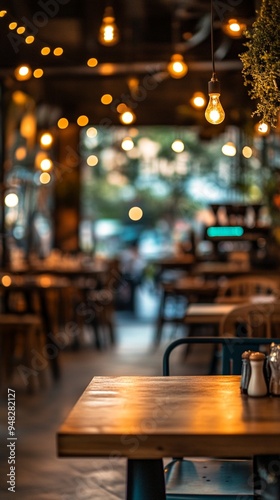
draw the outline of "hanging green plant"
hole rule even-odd
[[[249,86],[252,88],[248,91],[250,98],[258,100],[257,106],[252,116],[256,115],[260,117],[261,121],[269,124],[274,127],[276,126],[280,107],[280,0],[263,0],[258,16],[251,29],[246,31],[245,35],[248,41],[244,45],[249,49],[240,55],[243,66],[242,72],[245,86]]]

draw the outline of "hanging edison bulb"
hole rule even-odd
[[[211,79],[208,83],[208,87],[209,101],[207,107],[205,111],[205,117],[208,122],[212,124],[218,124],[222,123],[225,117],[225,113],[222,106],[219,98],[220,96],[220,84],[216,77],[214,72]]]
[[[175,54],[173,55],[172,55],[171,59],[167,67],[167,69],[171,77],[174,78],[178,79],[183,77],[187,74],[188,70],[188,67],[184,60],[182,55],[180,54]]]
[[[113,46],[119,42],[119,31],[115,22],[114,12],[112,7],[110,6],[105,9],[103,17],[101,26],[99,31],[99,35],[98,39],[101,44],[107,46]]]

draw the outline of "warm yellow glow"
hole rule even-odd
[[[121,144],[121,146],[124,151],[128,151],[132,150],[134,146],[134,142],[133,141],[130,137],[125,137],[127,138],[124,138]]]
[[[32,44],[34,42],[35,38],[33,35],[30,35],[25,38],[25,43],[28,44]]]
[[[116,107],[118,113],[120,113],[120,114],[125,112],[128,109],[126,104],[122,103],[120,103],[117,107],[117,109]]]
[[[110,46],[114,45],[119,42],[119,31],[115,22],[114,12],[112,7],[107,7],[105,10],[100,29],[98,39],[100,43],[106,46]]]
[[[113,97],[109,94],[104,94],[101,98],[101,100],[102,104],[107,105],[111,103],[113,99]]]
[[[182,55],[180,54],[175,54],[173,55],[172,55],[171,59],[167,67],[167,69],[171,77],[176,78],[180,78],[184,77],[187,73],[188,71],[188,67],[184,60]]]
[[[4,275],[3,277],[2,275],[1,282],[4,287],[8,287],[12,284],[12,280],[10,276],[8,275]]]
[[[5,196],[5,201],[4,201],[6,206],[10,208],[16,207],[18,204],[19,200],[17,194],[13,193],[10,193]]]
[[[135,206],[130,209],[128,214],[130,219],[134,221],[137,221],[141,219],[143,215],[143,212],[141,208],[136,206]]]
[[[269,125],[266,123],[264,122],[260,122],[262,123],[257,124],[256,128],[259,133],[263,135],[265,135],[269,133]]]
[[[29,139],[34,139],[35,141],[36,129],[36,119],[34,114],[30,112],[27,112],[23,117],[20,124],[20,133],[24,138]]]
[[[179,153],[183,151],[184,149],[184,143],[180,140],[176,140],[172,143],[171,147],[174,152]]]
[[[97,165],[99,160],[98,161],[98,157],[94,155],[90,155],[90,157],[89,155],[86,161],[89,166],[95,166]]]
[[[35,164],[36,168],[41,168],[41,162],[45,159],[47,158],[47,153],[42,151],[39,151],[36,155],[35,160]]]
[[[27,152],[25,147],[21,146],[22,147],[17,148],[15,152],[15,158],[19,161],[23,160],[26,156]]]
[[[222,152],[224,155],[232,157],[236,155],[236,147],[234,143],[232,142],[228,142],[222,146]]]
[[[13,91],[12,98],[15,104],[19,105],[23,105],[26,104],[27,100],[27,95],[23,92],[18,90],[14,92]]]
[[[192,97],[190,101],[193,107],[197,108],[201,108],[205,106],[206,104],[206,99],[205,95],[201,92],[195,92]]]
[[[97,66],[98,62],[99,61],[95,58],[89,58],[87,62],[87,64],[89,67],[93,67]]]
[[[218,124],[222,123],[225,117],[225,114],[219,99],[220,94],[218,93],[213,93],[209,94],[209,102],[205,112],[205,117],[208,122],[212,124]]]
[[[5,10],[1,10],[0,13],[0,17],[4,17],[7,13],[7,11]]]
[[[18,81],[22,81],[30,79],[32,74],[32,71],[29,65],[22,65],[18,67],[17,67],[14,72],[15,76]]]
[[[46,46],[41,49],[41,54],[45,56],[50,54],[51,50],[50,47]]]
[[[39,277],[39,283],[41,287],[46,288],[50,287],[52,283],[52,279],[51,277],[46,275],[43,275]]]
[[[232,37],[236,37],[237,38],[241,37],[243,33],[246,29],[246,24],[243,22],[241,22],[236,19],[229,19],[227,23],[224,25],[223,29],[226,34]]]
[[[33,72],[33,76],[36,78],[41,78],[43,75],[44,74],[43,69],[39,68],[35,69]]]
[[[89,118],[85,115],[80,115],[77,120],[77,124],[80,126],[86,126],[88,124],[89,120]]]
[[[17,23],[15,22],[11,22],[9,25],[9,29],[12,30],[16,29],[17,27]]]
[[[57,47],[53,50],[53,54],[56,56],[61,56],[63,53],[63,48],[59,47]]]
[[[63,117],[58,120],[57,125],[59,129],[66,129],[68,127],[69,123],[68,119]]]
[[[248,159],[252,157],[253,152],[251,147],[247,146],[244,146],[242,150],[242,153],[244,157]]]
[[[53,162],[48,158],[43,158],[45,159],[42,159],[40,163],[40,168],[43,170],[41,171],[46,171],[44,172],[51,170],[53,166]]]
[[[51,133],[47,132],[46,132],[42,134],[40,138],[40,142],[41,146],[46,148],[51,146],[53,142],[53,137]]]
[[[23,26],[21,26],[17,28],[17,33],[19,34],[23,34],[26,30],[27,29]]]
[[[51,178],[50,174],[47,172],[43,172],[40,176],[40,180],[41,184],[48,184],[50,182]]]
[[[88,137],[92,138],[96,137],[97,133],[98,133],[96,129],[97,128],[91,127],[87,129],[86,134]]]
[[[136,117],[134,113],[132,111],[126,110],[125,112],[120,115],[120,119],[121,123],[128,125],[129,124],[133,123],[135,121]]]

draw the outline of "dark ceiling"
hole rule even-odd
[[[207,83],[212,73],[210,33],[211,17],[211,0],[115,0],[109,4],[114,8],[116,20],[121,36],[120,42],[112,47],[104,47],[98,41],[98,33],[104,9],[108,2],[101,0],[11,0],[6,2],[7,15],[0,19],[1,72],[8,90],[21,88],[34,95],[37,102],[50,104],[58,108],[61,114],[74,121],[80,113],[88,115],[92,123],[120,123],[114,105],[104,106],[99,99],[105,93],[113,94],[114,100],[131,102],[137,116],[137,124],[154,124],[199,125],[206,127],[204,112],[194,111],[189,102],[193,92],[198,90],[207,94]],[[233,17],[244,19],[250,27],[254,19],[257,6],[256,0],[213,0],[214,12],[214,44],[217,75],[222,87],[221,100],[226,113],[226,123],[243,124],[250,116],[253,104],[243,84],[239,54],[244,51],[244,38],[234,40],[225,34],[222,28],[228,18]],[[166,67],[170,57],[176,51],[182,53],[190,69],[184,78],[175,80],[168,75]],[[23,62],[30,64],[33,69],[40,67],[44,69],[44,77],[20,83],[13,78],[13,68]],[[18,25],[25,25],[30,33],[35,35],[35,42],[27,46],[22,39],[7,28],[11,21],[17,21]],[[60,46],[65,50],[61,57],[41,55],[40,50],[45,44],[53,48]],[[131,98],[128,82],[129,78],[138,78],[139,92]],[[94,68],[90,68],[85,64],[89,57],[96,57],[100,63]]]

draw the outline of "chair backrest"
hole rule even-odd
[[[255,295],[272,295],[279,296],[280,289],[280,285],[279,280],[262,276],[245,276],[247,277],[230,278],[226,279],[220,286],[218,292],[218,297],[231,297],[229,296],[238,297],[247,297]]]
[[[221,320],[219,334],[222,336],[228,335],[242,337],[272,337],[273,325],[280,324],[280,301],[275,300],[270,302],[264,302],[246,303],[242,305],[237,305]]]
[[[260,350],[262,346],[269,345],[273,342],[280,343],[280,339],[264,338],[250,338],[228,337],[188,337],[174,340],[166,349],[163,356],[163,376],[170,376],[170,356],[174,349],[185,344],[200,344],[218,345],[222,346],[222,362],[221,373],[224,375],[237,375],[241,374],[242,359],[241,356],[243,352],[247,350],[258,351]]]

